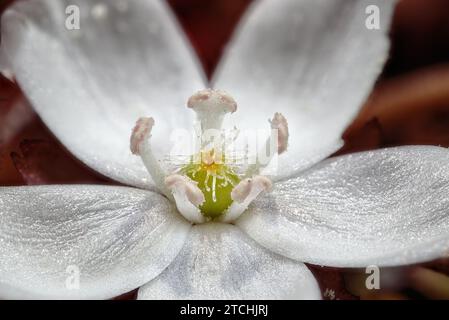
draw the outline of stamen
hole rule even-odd
[[[172,193],[176,203],[178,210],[185,218],[194,223],[203,223],[207,221],[207,218],[200,212],[199,206],[205,202],[205,198],[202,192],[198,187],[196,182],[185,176],[176,174],[168,176],[165,180],[165,183],[167,187]]]
[[[266,159],[266,163],[261,164],[258,158],[256,159],[256,163],[248,167],[245,177],[250,177],[255,175],[260,174],[261,170],[270,164],[271,161],[276,154],[280,155],[286,151],[288,146],[289,132],[288,127],[288,123],[285,117],[280,113],[275,113],[273,119],[269,121],[271,126],[272,132],[270,138],[268,138],[264,146],[264,150],[259,151],[259,155],[262,154],[266,154],[267,149],[269,152],[268,158]],[[271,147],[272,141],[276,140],[277,144],[277,148],[276,152],[272,152]]]
[[[275,113],[274,117],[273,118],[270,122],[272,130],[273,129],[274,129],[278,131],[277,136],[278,139],[277,152],[279,155],[283,153],[287,150],[289,136],[288,123],[285,117],[280,113]]]
[[[238,218],[259,195],[261,193],[265,191],[270,191],[272,187],[272,181],[266,177],[262,176],[253,176],[255,177],[243,180],[233,189],[231,193],[231,197],[234,201],[229,208],[222,217],[221,220],[223,222],[231,222]]]
[[[130,141],[130,146],[131,152],[135,155],[141,155],[141,148],[146,139],[149,139],[151,136],[151,132],[155,122],[153,118],[141,118],[137,120],[137,121],[132,133]]]
[[[196,112],[198,120],[200,121],[202,133],[203,132],[209,129],[221,129],[222,124],[224,117],[227,113],[234,113],[237,109],[237,105],[234,99],[230,95],[223,91],[207,89],[198,92],[191,97],[188,101],[187,106]]]
[[[173,200],[173,197],[170,191],[165,187],[165,180],[166,174],[153,154],[150,141],[152,129],[155,123],[154,118],[140,118],[133,129],[130,141],[130,148],[132,153],[140,156],[146,168],[150,174],[157,188],[169,198]]]
[[[176,174],[168,176],[165,180],[165,183],[168,189],[173,191],[173,189],[184,189],[186,196],[191,203],[195,206],[199,206],[204,203],[205,199],[203,194],[198,187],[196,182],[185,176]]]

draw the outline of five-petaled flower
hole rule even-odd
[[[256,0],[242,22],[212,82],[208,84],[164,1],[154,0],[112,0],[99,4],[85,0],[35,0],[15,2],[2,16],[1,68],[13,75],[44,122],[73,154],[93,169],[127,186],[66,185],[0,188],[0,297],[87,298],[110,298],[139,287],[138,299],[192,298],[322,298],[316,281],[303,262],[339,267],[390,266],[416,263],[440,257],[449,247],[449,151],[433,146],[398,147],[326,159],[342,145],[340,136],[370,92],[388,54],[389,43],[386,35],[395,3],[390,0]],[[267,126],[266,119],[275,114],[271,124],[278,131],[279,173],[265,177],[261,166],[256,165],[247,178],[226,165],[226,155],[206,148],[200,152],[200,162],[187,162],[175,172],[168,172],[160,160],[170,149],[168,138],[173,128],[189,128],[194,121],[191,110],[182,107],[187,97],[196,92],[187,105],[196,112],[202,127],[256,129]],[[364,29],[365,7],[373,2],[381,8],[381,32]],[[81,30],[64,29],[64,8],[71,3],[80,6]],[[67,265],[79,268],[79,285],[76,290],[66,287]],[[231,93],[235,100],[225,92],[214,90],[198,91],[210,86]],[[261,195],[273,182],[273,192]],[[130,142],[129,135],[138,118]]]

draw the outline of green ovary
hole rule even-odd
[[[198,183],[198,187],[203,193],[206,201],[199,207],[203,215],[212,219],[216,218],[223,214],[228,207],[232,204],[231,192],[235,186],[240,182],[239,178],[230,167],[223,164],[218,164],[214,163],[209,165],[203,163],[201,164],[192,164],[188,165],[182,169],[182,173],[189,177],[192,180]]]

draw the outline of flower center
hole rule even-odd
[[[216,154],[215,150],[201,152],[197,157],[200,161],[198,162],[193,159],[193,161],[181,169],[181,173],[185,175],[197,184],[204,196],[204,202],[199,207],[203,215],[208,218],[214,219],[220,216],[229,208],[233,201],[231,193],[234,188],[241,180],[231,167],[225,164],[225,156]]]
[[[228,160],[222,150],[226,149],[220,138],[214,143],[214,147],[210,147],[210,138],[219,137],[224,115],[237,111],[237,104],[232,97],[223,91],[208,89],[197,93],[188,100],[187,106],[196,113],[201,132],[200,147],[201,151],[197,154],[190,157],[189,163],[183,164],[173,174],[167,174],[153,153],[150,141],[152,128],[155,122],[153,118],[140,118],[137,122],[131,136],[130,145],[132,153],[139,155],[158,189],[176,204],[178,211],[187,219],[193,223],[202,223],[213,220],[224,222],[231,222],[237,219],[248,207],[253,200],[260,194],[271,189],[271,181],[266,177],[259,175],[261,170],[268,164],[256,159],[255,163],[248,163],[248,167],[242,178],[236,173],[234,162]],[[278,146],[269,152],[269,162],[274,154],[281,154],[286,150],[288,142],[288,123],[282,114],[275,113],[274,118],[270,121],[272,133],[264,145],[271,146],[270,141],[275,141]]]

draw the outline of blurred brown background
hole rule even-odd
[[[391,33],[392,43],[391,58],[371,97],[357,118],[344,135],[346,145],[339,154],[396,145],[417,144],[429,144],[449,147],[449,0],[401,0],[398,5]],[[107,179],[89,170],[66,151],[45,127],[29,106],[17,86],[0,76],[0,186],[13,185],[60,183],[113,183]],[[384,271],[389,276],[385,290],[370,292],[364,289],[364,275],[362,271],[327,269],[310,266],[318,278],[327,299],[352,299],[357,298],[370,299],[449,298],[449,261],[442,260],[423,266]],[[252,0],[169,0],[199,56],[208,75],[211,74],[219,59],[224,46],[231,35],[236,23]],[[11,0],[0,1],[0,11],[10,4]]]

